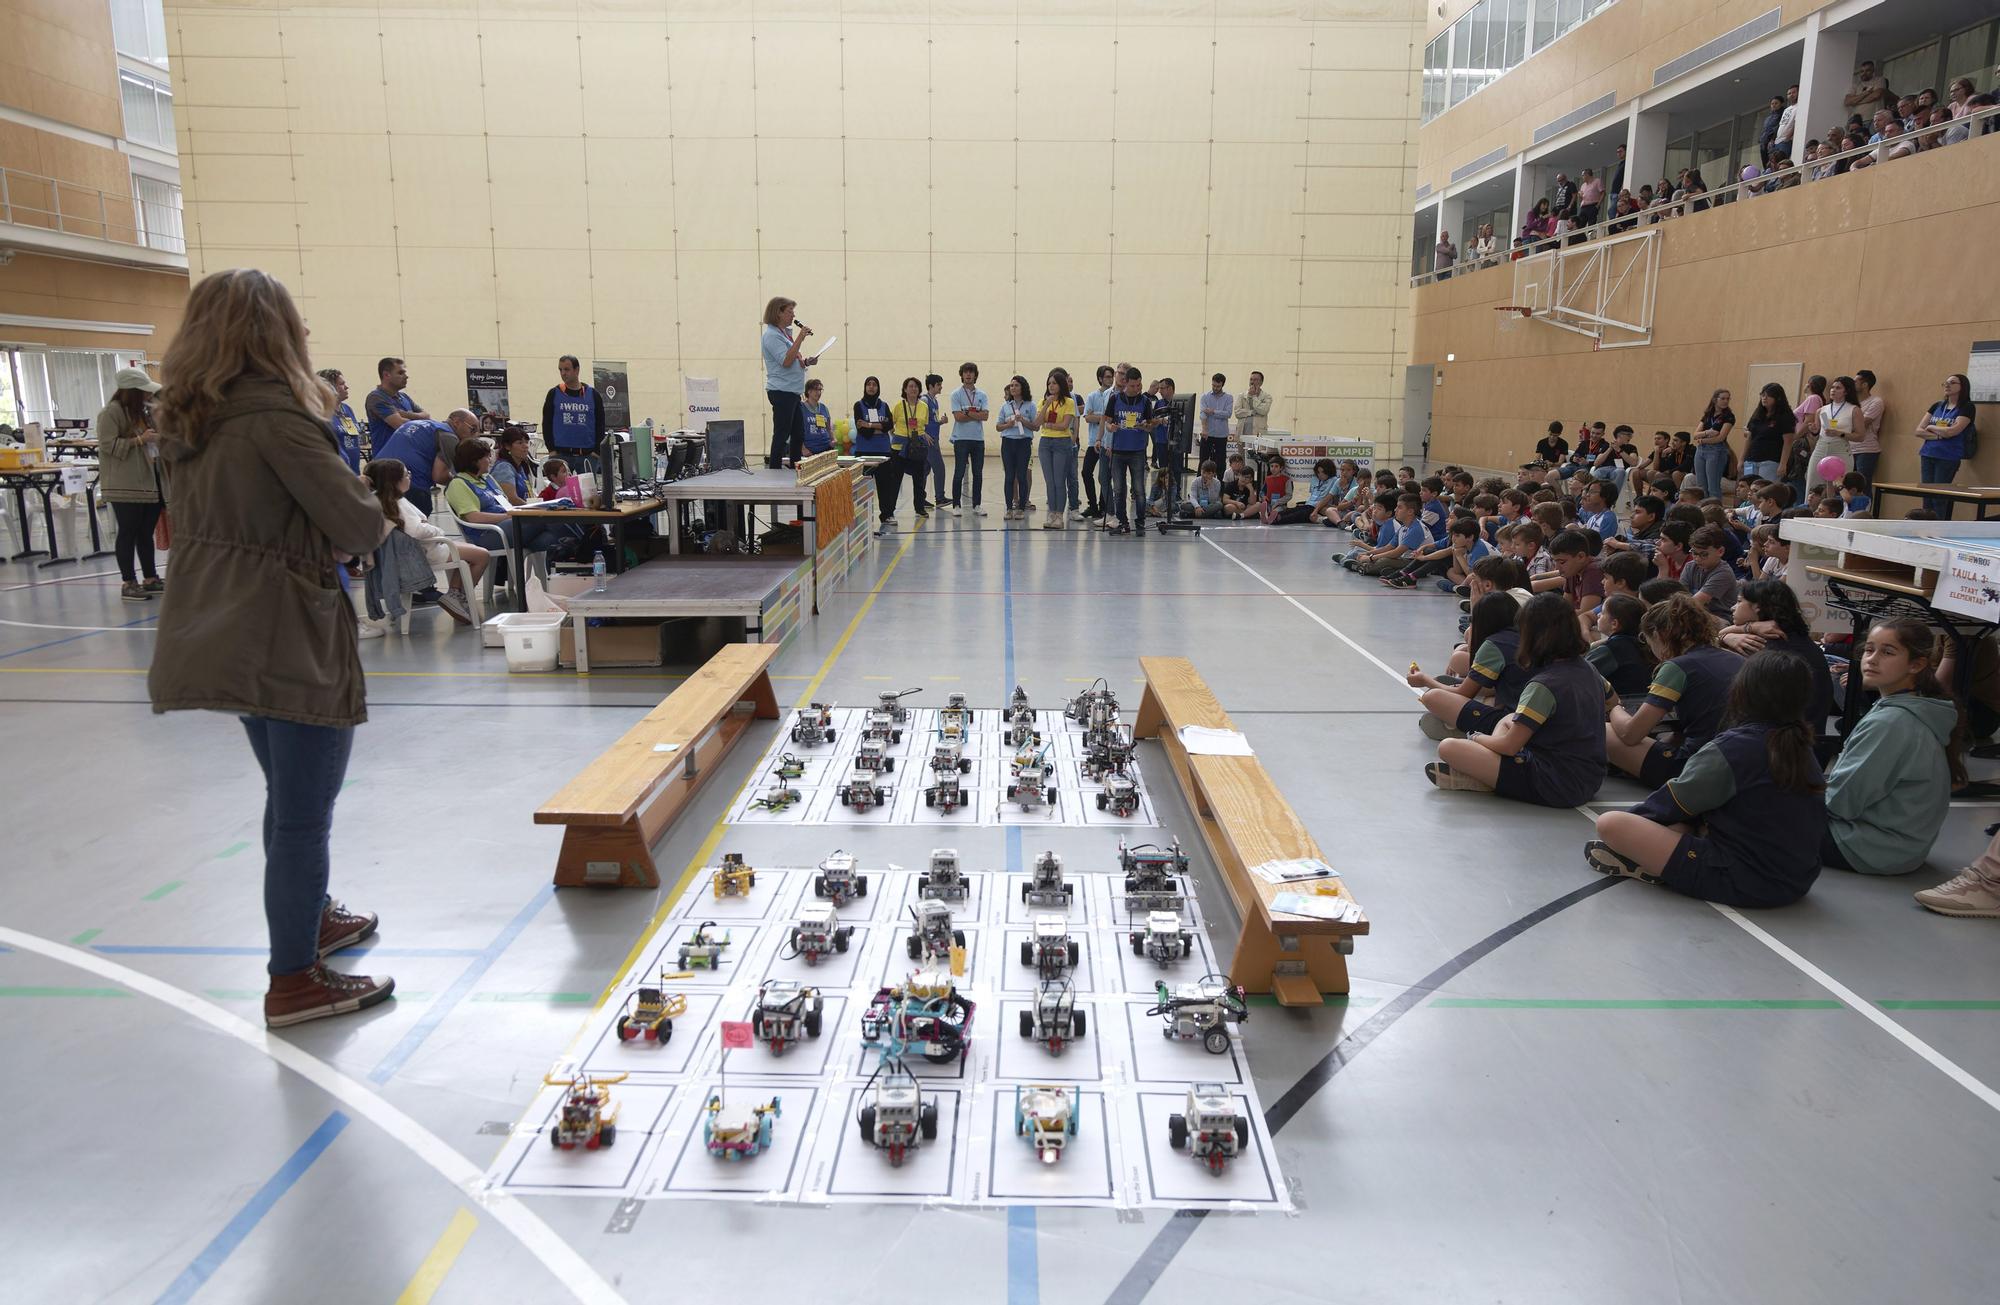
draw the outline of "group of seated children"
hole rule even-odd
[[[1438,789],[1489,792],[1539,805],[1574,808],[1592,800],[1607,776],[1628,776],[1654,791],[1634,809],[1601,814],[1586,858],[1591,867],[1733,906],[1777,906],[1802,898],[1824,866],[1873,874],[1903,874],[1921,867],[1942,826],[1954,787],[1964,784],[1965,714],[1937,676],[1943,641],[1920,620],[1878,622],[1848,660],[1875,702],[1845,742],[1823,736],[1835,706],[1834,674],[1784,576],[1789,554],[1775,521],[1789,511],[1787,485],[1756,484],[1749,512],[1729,514],[1714,500],[1668,503],[1650,487],[1634,501],[1628,526],[1607,518],[1617,488],[1595,480],[1568,499],[1524,486],[1494,491],[1489,481],[1464,497],[1385,489],[1369,502],[1360,546],[1337,561],[1398,588],[1430,575],[1463,594],[1462,640],[1440,676],[1411,665],[1408,682],[1421,692],[1423,732],[1439,744],[1425,774]],[[2000,919],[2000,837],[1987,856],[1946,883],[1915,894],[1919,904],[1942,914]],[[1442,534],[1430,533],[1424,511],[1432,497],[1444,498]]]

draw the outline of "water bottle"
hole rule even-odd
[[[593,584],[593,592],[604,592],[607,587],[607,571],[605,559],[601,551],[594,555],[592,570]]]

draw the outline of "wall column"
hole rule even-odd
[[[1794,122],[1794,159],[1802,159],[1804,142],[1822,138],[1828,127],[1845,123],[1851,112],[1843,102],[1852,81],[1857,59],[1859,34],[1855,32],[1826,32],[1819,30],[1819,14],[1811,17],[1804,40],[1800,76],[1799,114]],[[1811,180],[1809,171],[1801,175],[1803,180]]]
[[[1636,112],[1629,121],[1626,144],[1627,150],[1626,186],[1636,195],[1641,185],[1651,185],[1660,181],[1664,173],[1666,144],[1669,115],[1663,110]]]
[[[1496,242],[1507,248],[1511,248],[1530,212],[1539,200],[1547,197],[1552,178],[1548,170],[1524,158],[1517,164],[1511,218],[1512,230],[1506,233],[1496,232]]]
[[[1461,260],[1465,257],[1464,224],[1464,203],[1462,197],[1447,195],[1440,197],[1437,205],[1436,234],[1449,234]],[[1431,252],[1434,264],[1436,237],[1434,233]]]

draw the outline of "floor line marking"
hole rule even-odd
[[[171,880],[145,895],[142,900],[150,902],[160,900],[185,884],[183,880]]]
[[[346,1113],[335,1109],[324,1120],[205,1247],[157,1299],[156,1305],[179,1305],[193,1298],[235,1250],[351,1121]]]
[[[69,941],[72,946],[83,946],[102,933],[102,928],[91,928],[83,931],[72,937]]]
[[[102,572],[90,573],[48,580],[11,585],[0,588],[0,593],[11,592],[33,588],[74,583],[86,580],[103,578],[119,574],[115,569]]]
[[[577,1299],[591,1304],[622,1302],[622,1297],[580,1254],[516,1198],[502,1189],[486,1189],[482,1170],[440,1138],[370,1088],[296,1046],[206,1000],[106,958],[0,924],[0,941],[94,974],[169,1006],[260,1052],[332,1096],[355,1115],[377,1125],[500,1223]]]
[[[1291,605],[1391,678],[1413,693],[1404,675],[1396,671],[1343,632],[1325,620],[1253,568],[1217,544],[1204,534],[1200,540],[1284,599]]]
[[[468,1209],[460,1208],[397,1298],[396,1305],[427,1305],[453,1266],[477,1225],[477,1219]]]
[[[144,627],[136,623],[111,627],[98,627],[21,621],[0,619],[0,626],[88,632],[89,633],[122,632],[139,633],[157,633],[157,627]],[[141,620],[155,619],[150,616]]]
[[[1010,1206],[1008,1210],[1006,1272],[1008,1305],[1039,1305],[1038,1225],[1036,1211],[1032,1206]],[[1016,683],[1016,670],[1012,564],[1012,533],[1003,535],[1003,681],[1000,700],[1005,702]],[[1017,824],[1006,827],[1006,870],[1013,871],[1023,867],[1023,826]]]
[[[249,847],[248,842],[237,842],[223,849],[216,854],[214,859],[220,860],[232,858]]]
[[[1843,1003],[1957,1083],[1990,1108],[2000,1111],[2000,1094],[1860,997],[1805,957],[1733,908],[1719,903],[1709,903],[1715,910],[1760,941],[1832,994]]]
[[[64,638],[53,640],[0,654],[0,661],[93,637],[100,629],[94,628],[89,632],[70,635]],[[138,625],[157,618],[150,615],[125,624],[125,627],[108,627],[103,629],[125,628]]]

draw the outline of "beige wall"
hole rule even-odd
[[[1655,429],[1692,429],[1713,389],[1731,387],[1739,414],[1748,415],[1746,377],[1755,364],[1800,363],[1806,375],[1875,370],[1888,405],[1882,479],[1915,479],[1918,441],[1907,436],[1949,373],[1966,371],[1971,341],[2000,338],[2000,269],[1984,252],[2000,224],[2000,135],[1664,223],[1653,344],[1593,353],[1589,339],[1530,322],[1507,334],[1496,332],[1492,307],[1513,299],[1513,270],[1505,264],[1416,290],[1413,362],[1434,364],[1444,379],[1434,394],[1433,458],[1508,469],[1527,457],[1550,419],[1625,422],[1639,430],[1643,448]],[[1988,440],[1960,483],[2000,483],[2000,440]]]
[[[1654,69],[1772,9],[1772,0],[1619,0],[1491,84],[1422,127],[1418,136],[1418,169],[1413,183],[1443,191],[1453,170],[1504,145],[1511,157],[1530,147],[1534,129],[1613,91],[1620,107],[1652,89]],[[1453,0],[1443,20],[1436,17],[1434,5],[1425,9],[1428,42],[1470,8],[1472,0]],[[1832,0],[1784,0],[1781,25],[1789,25],[1828,5]],[[1753,87],[1744,108],[1760,102]]]
[[[1196,3],[1191,0],[845,0],[587,0],[574,4],[439,2],[345,9],[268,2],[167,6],[193,269],[255,264],[279,274],[301,296],[322,359],[364,377],[383,353],[410,359],[415,397],[434,408],[460,400],[464,357],[504,357],[513,363],[517,404],[536,408],[560,352],[630,361],[636,415],[674,416],[682,373],[720,375],[726,408],[768,425],[756,348],[761,306],[775,293],[798,298],[804,320],[841,343],[820,371],[838,411],[853,401],[864,373],[897,379],[977,359],[995,402],[1006,375],[1125,359],[1191,387],[1213,372],[1266,372],[1279,426],[1388,441],[1397,437],[1407,336],[1408,219],[1419,19],[1416,0]]]

